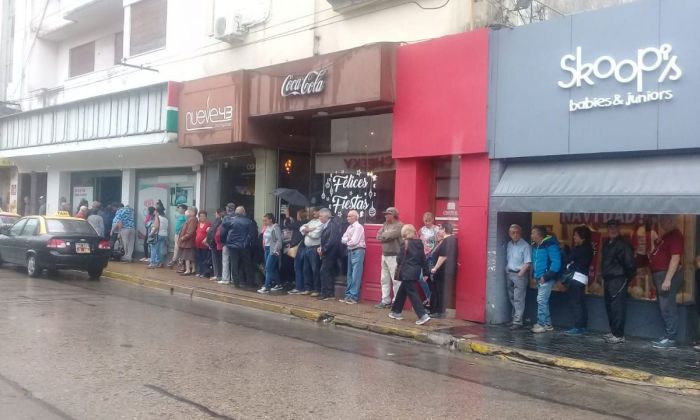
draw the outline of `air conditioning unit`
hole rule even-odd
[[[245,37],[248,31],[247,27],[241,24],[242,19],[240,15],[235,15],[231,16],[219,16],[215,18],[214,27],[214,38],[230,43],[234,43],[242,41]]]

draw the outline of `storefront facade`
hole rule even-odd
[[[459,250],[457,276],[454,283],[446,285],[447,307],[454,309],[457,318],[481,322],[485,321],[486,281],[486,250],[489,183],[489,159],[486,139],[489,35],[487,30],[480,30],[400,47],[397,56],[397,100],[394,110],[394,133],[392,154],[396,162],[396,206],[400,209],[402,221],[421,227],[424,211],[435,213],[437,224],[449,221],[458,228],[457,239]]]
[[[607,234],[606,221],[613,218],[622,222],[622,234],[634,248],[637,261],[637,276],[629,283],[627,334],[657,338],[664,334],[647,258],[659,236],[658,215],[672,214],[685,239],[682,269],[684,280],[677,297],[681,316],[679,339],[686,342],[697,333],[695,276],[698,251],[697,216],[700,212],[700,191],[693,174],[700,173],[699,105],[695,97],[700,87],[700,51],[697,47],[698,30],[692,19],[700,9],[696,2],[644,0],[632,4],[578,15],[491,34],[491,82],[489,94],[489,153],[492,160],[489,254],[497,256],[487,266],[489,280],[487,322],[496,323],[509,321],[510,308],[505,289],[505,247],[509,224],[519,222],[527,233],[533,225],[546,225],[563,244],[571,245],[573,227],[586,224],[593,232],[594,247],[599,250]],[[590,328],[607,331],[599,257],[592,263],[588,291]],[[566,294],[554,293],[552,299],[554,325],[568,326],[572,323]],[[527,310],[534,317],[534,289]]]
[[[358,209],[366,226],[368,249],[362,295],[364,300],[374,300],[374,289],[379,290],[380,245],[374,238],[381,222],[383,209],[394,204],[395,166],[391,156],[392,112],[394,100],[395,44],[382,43],[257,69],[238,71],[183,83],[180,99],[180,146],[194,148],[204,153],[204,206],[210,213],[230,202],[244,206],[257,222],[268,212],[282,219],[288,206],[291,217],[303,206],[286,203],[272,194],[276,188],[293,188],[309,199],[309,206],[330,208],[344,222],[348,209]],[[345,269],[341,265],[338,278],[340,287]]]
[[[100,201],[104,205],[118,201],[133,206],[136,211],[140,236],[145,233],[142,216],[146,214],[147,208],[161,199],[172,217],[179,198],[190,205],[197,205],[202,159],[200,152],[178,148],[177,142],[177,104],[179,85],[175,83],[163,83],[145,87],[47,108],[16,114],[0,119],[0,156],[13,162],[19,170],[19,197],[28,196],[34,214],[39,208],[39,197],[45,196],[47,213],[54,213],[65,200],[75,212],[81,200]],[[137,250],[141,251],[142,241],[137,241]]]

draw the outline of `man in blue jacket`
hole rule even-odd
[[[233,217],[225,217],[221,226],[221,237],[223,243],[225,238],[225,245],[228,251],[230,262],[231,277],[234,287],[239,288],[241,283],[241,273],[245,276],[246,282],[250,285],[254,283],[254,279],[253,266],[250,255],[246,248],[254,240],[251,236],[251,231],[252,221],[246,215],[245,207],[239,206],[235,210]]]
[[[549,304],[549,300],[553,286],[558,278],[562,263],[561,252],[557,239],[553,236],[547,234],[546,228],[539,226],[534,226],[531,232],[531,236],[533,243],[532,257],[533,269],[533,274],[538,286],[537,305],[538,303],[537,322],[532,329],[532,333],[541,333],[553,330],[550,313]]]

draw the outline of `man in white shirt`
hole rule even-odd
[[[531,248],[529,244],[522,239],[522,228],[516,224],[512,224],[509,229],[509,234],[510,240],[507,245],[507,263],[506,268],[508,296],[512,307],[512,320],[511,329],[515,330],[523,327],[523,315],[525,307],[526,294],[528,285],[528,275],[531,263]]]
[[[320,258],[318,249],[321,244],[321,236],[323,229],[323,224],[319,219],[319,215],[318,210],[313,210],[311,221],[301,226],[300,231],[304,237],[304,268],[305,290],[298,294],[304,295],[309,294],[313,297],[319,297],[321,291],[320,268]]]
[[[341,240],[347,247],[348,253],[347,283],[345,297],[339,301],[349,304],[356,304],[359,300],[359,293],[361,285],[366,245],[364,227],[358,222],[359,216],[358,212],[354,210],[348,211],[347,220],[349,225]]]

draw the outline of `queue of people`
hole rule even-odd
[[[569,254],[563,257],[559,241],[542,226],[533,227],[531,233],[531,245],[522,239],[522,228],[515,223],[509,227],[509,240],[506,250],[506,277],[508,296],[512,307],[510,327],[512,331],[524,328],[525,298],[531,274],[537,284],[537,320],[530,330],[537,334],[553,331],[549,302],[553,286],[558,281],[562,281],[566,288],[575,325],[563,333],[570,336],[581,336],[588,332],[588,314],[585,302],[585,293],[594,252],[591,242],[591,230],[585,226],[578,226],[573,231],[573,248]],[[651,343],[654,348],[665,349],[675,348],[678,329],[678,312],[676,296],[682,281],[682,272],[680,262],[683,251],[684,239],[672,215],[661,215],[659,219],[659,226],[662,234],[649,248],[648,258],[654,284],[657,290],[657,302],[665,331],[663,336]],[[612,219],[607,222],[607,238],[603,241],[601,255],[601,273],[604,284],[604,299],[610,332],[602,336],[605,342],[616,345],[625,343],[625,327],[629,284],[636,275],[636,261],[632,246],[620,235],[620,221]]]

